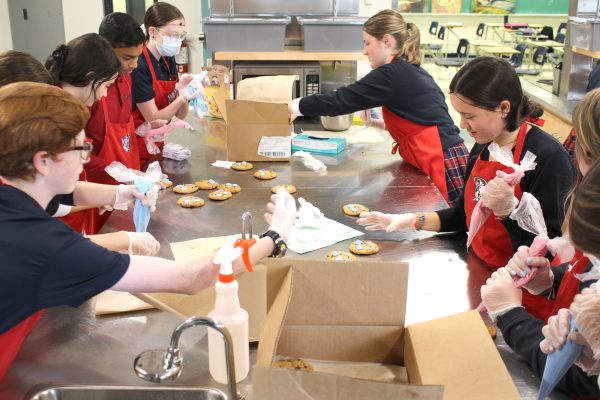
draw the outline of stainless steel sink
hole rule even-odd
[[[218,390],[210,388],[161,387],[157,386],[100,386],[66,385],[65,386],[39,387],[32,390],[26,395],[24,400],[121,400],[125,399],[130,400],[220,400],[228,400],[224,393]]]

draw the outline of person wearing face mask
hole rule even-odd
[[[370,124],[387,128],[395,142],[391,150],[394,155],[397,151],[404,161],[414,166],[430,177],[448,204],[452,206],[462,192],[468,156],[468,151],[448,111],[444,95],[432,77],[421,67],[420,40],[419,30],[415,24],[406,22],[398,11],[384,10],[369,18],[365,23],[363,29],[364,54],[368,57],[373,70],[359,81],[330,93],[294,99],[289,107],[292,114],[314,116],[347,114],[383,105],[383,120]]]
[[[389,232],[408,229],[424,230],[440,232],[467,232],[475,206],[480,199],[494,213],[485,222],[471,243],[471,250],[493,271],[506,265],[520,245],[530,246],[535,236],[518,226],[517,222],[507,217],[518,204],[523,192],[528,192],[538,199],[544,214],[547,231],[550,238],[562,235],[562,225],[565,215],[563,203],[574,179],[574,170],[568,154],[559,142],[534,124],[527,122],[528,118],[541,116],[542,109],[524,95],[519,78],[510,64],[504,60],[491,57],[478,57],[461,68],[450,83],[450,96],[452,105],[461,117],[461,127],[467,130],[476,142],[470,154],[464,193],[455,206],[440,211],[397,214],[385,214],[377,211],[362,213],[356,222],[370,230],[385,230]],[[499,176],[514,171],[492,158],[488,149],[491,143],[510,148],[513,155],[513,163],[518,164],[528,151],[535,155],[536,168],[526,172],[518,185],[511,187]],[[549,300],[523,291],[524,304],[528,311],[545,319],[553,306]]]
[[[132,91],[134,107],[134,123],[136,127],[146,121],[164,120],[169,121],[175,116],[180,119],[184,119],[188,111],[188,103],[193,97],[187,90],[187,85],[193,77],[187,74],[180,83],[178,75],[174,56],[179,52],[182,42],[186,37],[184,16],[177,8],[170,4],[163,2],[157,2],[147,9],[144,18],[144,24],[146,32],[146,41],[143,46],[143,51],[138,60],[138,65],[131,75],[133,87]],[[151,156],[147,151],[142,138],[138,136],[138,148],[140,155],[140,165],[143,170],[151,160]],[[162,150],[162,143],[157,143],[158,147]]]

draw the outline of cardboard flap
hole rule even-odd
[[[290,115],[287,104],[259,102],[244,100],[228,100],[225,101],[225,106],[227,118],[226,122],[231,125],[237,125],[241,124],[252,125],[289,125]]]
[[[410,382],[416,384],[444,384],[445,388],[444,400],[482,399],[497,400],[519,399],[520,396],[478,312],[470,311],[447,317],[412,325],[406,328],[405,353],[405,364],[408,369]]]
[[[292,400],[353,400],[376,399],[404,399],[439,400],[443,399],[443,388],[439,386],[420,386],[400,384],[394,384],[365,380],[318,372],[307,372],[278,368],[264,368],[254,367],[252,372],[253,388],[253,396],[258,399],[269,400],[279,399]]]
[[[213,93],[213,98],[217,104],[219,110],[222,116],[226,123],[227,123],[228,120],[227,115],[226,102],[229,98],[229,96],[227,90],[225,86],[221,86],[217,91]]]

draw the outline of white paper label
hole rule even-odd
[[[291,136],[280,137],[282,136],[263,136],[260,140],[257,153],[262,156],[272,158],[291,158]]]

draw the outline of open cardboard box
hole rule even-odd
[[[304,261],[268,260],[269,278],[269,311],[261,333],[256,365],[253,370],[253,392],[255,397],[263,400],[328,399],[389,399],[394,398],[464,400],[469,399],[520,399],[519,395],[478,313],[474,311],[404,327],[407,293],[408,263],[365,262],[341,263],[322,261]],[[271,367],[272,362],[281,356],[317,360],[376,363],[402,365],[406,367],[409,383],[382,382],[319,372],[309,372]]]
[[[288,110],[288,105],[284,103],[275,103],[244,100],[229,100],[226,90],[220,89],[212,95],[215,100],[226,124],[227,138],[227,158],[231,161],[289,161],[291,156],[291,134],[292,130],[290,114]],[[268,155],[259,155],[258,150],[262,137],[281,137],[286,139],[280,141],[278,148],[270,149]]]

